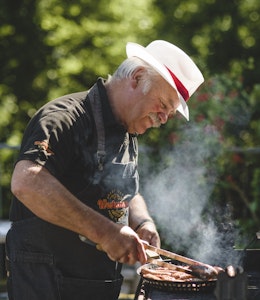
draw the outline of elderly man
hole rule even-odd
[[[110,300],[118,298],[122,282],[121,267],[123,263],[133,264],[139,261],[142,265],[147,261],[142,239],[155,246],[160,246],[160,238],[143,198],[139,193],[139,180],[137,166],[138,151],[137,142],[137,135],[142,134],[149,128],[162,125],[178,111],[188,120],[189,114],[186,102],[203,81],[203,76],[192,60],[179,48],[165,41],[157,40],[144,47],[134,43],[128,43],[126,49],[128,57],[107,80],[99,79],[90,90],[64,96],[48,103],[37,112],[26,128],[19,156],[13,173],[11,186],[14,197],[11,208],[10,215],[12,226],[7,236],[8,291],[10,300],[84,300]]]

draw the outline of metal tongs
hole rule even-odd
[[[213,279],[217,279],[216,278],[219,272],[213,266],[203,263],[175,253],[159,248],[153,246],[149,244],[145,241],[142,241],[144,248],[158,254],[159,256],[161,255],[167,258],[181,262],[189,265],[189,269],[186,268],[182,266],[166,262],[159,258],[160,259],[150,258],[149,261],[150,263],[173,270],[179,271],[190,274],[191,275],[197,278],[205,280]]]

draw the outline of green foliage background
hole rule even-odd
[[[162,149],[170,149],[186,138],[181,134],[184,126],[197,126],[202,130],[213,129],[219,133],[220,139],[212,142],[210,134],[203,136],[201,143],[214,143],[217,150],[212,160],[205,161],[210,167],[216,169],[218,179],[210,199],[213,206],[230,204],[234,218],[240,228],[250,235],[260,227],[260,169],[259,160],[260,132],[259,115],[260,77],[259,54],[260,2],[256,0],[245,1],[239,0],[163,0],[134,0],[130,1],[118,0],[105,1],[77,0],[64,1],[56,0],[1,0],[0,5],[0,111],[0,133],[1,217],[7,218],[11,197],[9,186],[12,167],[25,126],[35,111],[47,101],[64,94],[87,89],[93,84],[98,76],[106,77],[108,73],[112,73],[120,62],[125,58],[125,45],[128,40],[145,45],[155,39],[165,39],[178,45],[191,55],[202,71],[205,77],[205,83],[189,103],[191,114],[191,121],[187,124],[180,118],[168,123],[163,130],[151,130],[140,139],[140,144],[149,146],[149,154],[140,157],[140,169],[144,160],[148,160],[151,168],[158,170],[172,161],[163,161],[160,154]]]

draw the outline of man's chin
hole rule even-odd
[[[140,126],[137,128],[128,128],[128,132],[131,134],[135,134],[139,135],[143,134],[149,129],[153,127],[157,127],[156,128],[160,127],[161,124],[156,124],[151,122],[151,123],[143,125],[144,126]]]
[[[150,128],[141,128],[143,129],[133,130],[129,130],[127,131],[131,134],[138,135],[144,134],[147,130],[148,129]]]
[[[160,128],[161,124],[162,123],[158,124],[155,124],[151,127],[156,128]]]

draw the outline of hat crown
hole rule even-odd
[[[148,53],[149,53],[163,65],[178,79],[188,92],[188,98],[184,100],[187,101],[189,98],[195,91],[198,87],[204,80],[203,76],[198,68],[189,56],[182,50],[176,46],[166,41],[157,40],[150,43],[146,48]],[[175,84],[176,86],[176,81],[172,78]],[[170,74],[171,78],[173,76]]]

